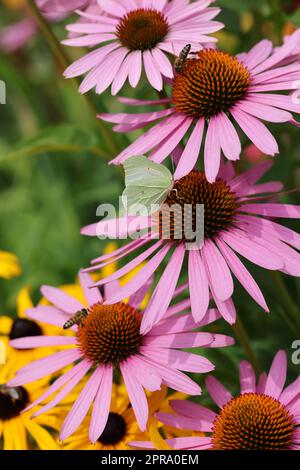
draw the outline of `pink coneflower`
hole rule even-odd
[[[94,0],[37,0],[37,5],[41,11],[47,18],[55,20],[64,18],[74,12],[78,9],[83,8],[94,2]]]
[[[208,7],[214,0],[196,0],[192,4],[187,0],[174,0],[170,2],[164,0],[98,0],[98,4],[101,9],[98,15],[81,14],[86,19],[86,23],[76,23],[67,27],[69,32],[81,34],[80,36],[63,41],[64,45],[93,47],[100,46],[71,65],[64,73],[67,78],[87,74],[80,87],[80,92],[84,93],[95,87],[97,93],[101,93],[112,84],[112,94],[116,94],[123,86],[127,78],[132,87],[136,87],[140,79],[143,65],[149,82],[156,89],[160,91],[163,87],[163,76],[173,78],[173,68],[166,54],[178,54],[188,41],[198,51],[201,44],[216,40],[206,35],[212,33],[222,28],[223,24],[212,20],[219,13],[220,9]]]
[[[11,53],[16,51],[22,47],[31,39],[35,36],[38,30],[38,26],[34,18],[30,14],[30,12],[25,10],[26,17],[19,21],[2,29],[0,36],[0,47],[7,53]],[[94,2],[94,0],[38,0],[35,2],[47,20],[56,22],[65,18],[79,8],[83,8]]]
[[[207,433],[210,436],[202,437],[181,437],[167,440],[168,444],[176,449],[251,450],[300,450],[300,377],[284,389],[287,370],[287,359],[284,351],[279,351],[274,359],[268,375],[263,372],[257,384],[254,372],[250,364],[246,361],[240,362],[240,394],[234,397],[216,378],[210,376],[206,380],[206,386],[211,397],[220,409],[217,413],[207,408],[191,402],[182,400],[174,400],[169,403],[177,414],[158,413],[157,418],[167,425],[182,429]],[[132,447],[153,448],[153,444],[149,442],[131,442]]]
[[[125,103],[135,106],[144,105],[164,105],[167,109],[148,113],[132,114],[99,114],[101,119],[116,124],[114,131],[125,132],[142,128],[146,125],[160,121],[117,156],[112,162],[119,165],[129,157],[150,152],[149,158],[160,164],[179,144],[190,130],[186,146],[175,172],[175,179],[183,177],[193,169],[198,159],[205,129],[206,133],[204,145],[204,163],[206,176],[209,182],[214,182],[220,168],[221,150],[228,160],[239,160],[241,151],[241,141],[236,129],[236,123],[248,137],[263,153],[273,156],[279,152],[277,142],[262,121],[279,123],[288,122],[298,125],[291,112],[300,113],[299,99],[295,103],[293,97],[277,93],[286,90],[299,89],[300,65],[299,60],[284,66],[279,65],[284,59],[291,56],[300,42],[300,30],[297,30],[282,47],[274,52],[271,41],[263,40],[248,52],[235,57],[215,49],[204,49],[199,52],[197,58],[188,60],[182,71],[177,74],[172,84],[172,98],[153,101],[142,101],[130,99],[120,99]]]
[[[61,290],[47,286],[42,287],[41,292],[54,306],[39,306],[28,311],[28,317],[61,326],[77,312],[85,308],[89,312],[78,327],[74,326],[74,337],[57,336],[53,337],[28,337],[12,341],[13,347],[22,349],[54,345],[70,345],[67,349],[32,363],[19,370],[16,376],[8,385],[19,386],[38,379],[75,363],[72,367],[52,384],[46,393],[33,403],[30,408],[43,402],[54,393],[58,392],[56,396],[39,410],[34,417],[56,406],[90,372],[89,379],[75,402],[62,427],[60,435],[61,440],[65,440],[77,429],[93,405],[89,435],[91,442],[96,442],[105,429],[110,409],[111,391],[114,371],[119,371],[123,377],[131,403],[141,430],[145,430],[148,417],[148,408],[144,388],[152,391],[160,389],[162,384],[187,394],[196,395],[201,393],[201,387],[180,371],[203,373],[211,371],[214,367],[212,363],[202,356],[182,351],[178,348],[205,347],[222,347],[232,344],[232,338],[225,336],[192,331],[197,327],[189,314],[175,316],[188,308],[189,303],[185,301],[173,305],[167,313],[168,318],[158,324],[152,331],[145,335],[140,334],[140,325],[142,313],[138,308],[146,293],[147,286],[131,297],[128,303],[120,302],[108,306],[104,305],[102,295],[98,289],[88,289],[91,282],[90,276],[81,272],[80,281],[88,305],[84,305]],[[213,322],[220,316],[216,309],[209,309],[201,325]],[[105,295],[115,295],[120,288],[118,281],[105,285]]]
[[[271,270],[278,270],[291,275],[300,276],[300,254],[293,248],[300,249],[300,238],[299,234],[274,222],[272,218],[300,218],[300,206],[263,201],[267,196],[257,201],[259,195],[270,193],[274,194],[283,187],[280,182],[257,183],[273,164],[268,160],[235,177],[231,162],[223,166],[215,183],[209,183],[203,172],[194,170],[187,175],[175,181],[173,187],[163,205],[183,208],[177,219],[176,211],[170,221],[170,230],[166,237],[161,222],[161,211],[150,217],[141,216],[137,217],[129,216],[104,221],[82,228],[82,234],[92,236],[124,237],[129,236],[139,228],[149,228],[148,232],[138,239],[132,241],[112,254],[118,260],[142,247],[144,251],[127,264],[105,279],[106,282],[112,281],[128,272],[141,262],[146,262],[145,266],[125,285],[114,295],[109,296],[106,303],[114,303],[132,294],[147,281],[171,253],[170,259],[157,285],[143,316],[140,332],[144,333],[162,318],[171,301],[175,289],[186,257],[188,257],[189,286],[193,318],[196,322],[201,321],[207,310],[211,295],[222,315],[231,324],[236,321],[236,313],[232,297],[234,287],[232,273],[236,277],[254,300],[266,311],[269,310],[259,287],[237,254],[261,267]],[[185,218],[184,207],[188,205],[192,207],[192,226],[195,234],[195,213],[199,204],[204,204],[204,241],[201,248],[186,250],[186,242],[192,242],[185,237]],[[86,271],[92,271],[112,262],[106,257],[101,257],[93,261],[93,266]],[[178,227],[182,223],[182,238],[178,239]],[[156,230],[159,239],[153,240],[153,234]],[[101,280],[94,285],[98,286],[105,282]],[[175,226],[177,235],[174,240]]]

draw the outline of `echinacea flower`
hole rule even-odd
[[[206,387],[211,397],[219,408],[218,412],[189,401],[177,400],[169,402],[176,414],[158,413],[157,418],[162,422],[178,428],[193,431],[201,431],[207,434],[203,437],[190,437],[167,439],[167,443],[173,448],[201,450],[209,449],[218,450],[300,450],[300,382],[299,377],[284,389],[287,370],[287,359],[285,351],[279,351],[275,356],[268,375],[264,372],[260,377],[258,383],[251,365],[246,361],[240,361],[240,394],[234,396],[215,378],[211,376],[206,379]],[[149,442],[131,442],[132,447],[153,448],[153,444]]]
[[[20,264],[18,258],[13,254],[8,252],[2,251],[0,251],[0,277],[7,279],[11,279],[12,278],[20,275],[21,273]]]
[[[145,262],[144,266],[133,278],[117,292],[107,298],[106,304],[115,303],[132,294],[144,284],[167,259],[167,264],[161,276],[144,313],[141,325],[141,333],[145,334],[150,328],[163,318],[175,291],[184,261],[188,258],[188,279],[193,318],[197,323],[205,316],[211,296],[224,319],[232,324],[236,322],[236,312],[232,298],[234,287],[232,274],[236,277],[252,298],[267,312],[268,307],[260,288],[238,255],[268,270],[278,270],[294,276],[300,276],[300,235],[292,230],[274,222],[273,218],[300,218],[300,206],[271,202],[268,193],[275,194],[282,188],[281,182],[257,183],[272,165],[272,161],[266,161],[236,176],[232,164],[228,162],[222,166],[217,179],[214,183],[209,183],[202,171],[194,170],[187,175],[174,181],[173,187],[161,208],[170,208],[170,218],[165,225],[162,209],[150,217],[142,216],[126,216],[98,222],[82,229],[82,234],[90,236],[105,236],[113,238],[136,236],[137,226],[148,231],[114,252],[112,259],[119,260],[130,254],[136,253],[136,257],[107,278],[93,284],[97,286],[113,281],[135,267],[137,263]],[[186,224],[192,223],[192,234],[197,231],[197,210],[199,205],[204,205],[204,239],[201,246],[194,244],[193,249],[186,250],[186,244],[192,242],[185,230]],[[102,256],[92,262],[93,266],[86,271],[98,269],[112,261]],[[185,207],[191,207],[193,212],[185,214]],[[137,254],[137,250],[142,250],[141,254]]]
[[[215,32],[222,28],[223,24],[212,20],[219,13],[220,9],[209,7],[213,0],[196,0],[192,4],[187,0],[174,0],[170,2],[164,0],[98,0],[99,14],[80,13],[86,19],[85,23],[77,23],[67,26],[68,31],[81,35],[64,40],[63,44],[71,46],[79,46],[98,47],[91,52],[73,63],[65,72],[65,77],[69,78],[87,74],[80,87],[80,92],[84,93],[95,87],[97,93],[101,93],[111,85],[112,94],[116,94],[123,86],[127,78],[132,87],[136,87],[139,82],[143,67],[150,83],[156,90],[162,90],[163,84],[163,76],[173,78],[173,68],[166,54],[178,54],[188,41],[197,51],[202,43],[215,42],[215,39],[206,35]]]
[[[27,1],[12,2],[7,0],[4,2],[6,7],[16,10],[20,10],[22,14],[22,19],[19,21],[3,28],[0,34],[0,47],[7,53],[11,53],[16,51],[25,45],[28,41],[34,37],[38,30],[38,26],[35,20],[26,6]],[[41,12],[47,20],[55,22],[60,21],[70,15],[78,8],[83,8],[95,0],[37,0],[36,3]]]
[[[7,450],[27,450],[37,446],[40,450],[59,450],[59,446],[56,444],[54,439],[46,428],[54,430],[58,430],[61,424],[62,409],[65,413],[65,408],[61,407],[52,410],[40,417],[34,422],[30,418],[32,412],[23,412],[24,408],[31,402],[44,392],[49,383],[47,378],[26,386],[7,387],[7,381],[11,378],[14,371],[15,363],[10,363],[10,356],[8,352],[7,363],[0,367],[0,449]]]
[[[8,385],[15,387],[34,381],[68,366],[68,370],[55,381],[44,394],[31,405],[31,408],[44,401],[57,392],[53,399],[40,409],[34,417],[54,407],[90,372],[88,381],[79,395],[64,422],[60,434],[60,439],[65,440],[76,430],[92,407],[89,439],[94,444],[104,432],[109,416],[114,371],[120,371],[125,383],[129,398],[141,431],[145,431],[148,418],[148,404],[144,389],[151,391],[159,390],[162,384],[187,394],[196,395],[201,393],[200,386],[180,371],[203,373],[214,369],[213,364],[204,357],[180,350],[180,348],[203,347],[222,347],[232,344],[232,339],[223,335],[213,335],[206,333],[193,331],[197,326],[188,313],[178,317],[174,315],[188,309],[189,302],[179,302],[168,310],[166,319],[158,324],[152,331],[145,335],[140,335],[140,326],[142,315],[138,308],[149,287],[145,286],[129,299],[128,303],[119,302],[114,305],[104,305],[102,295],[98,289],[90,289],[91,280],[89,274],[80,272],[80,280],[87,304],[83,304],[57,288],[45,286],[41,289],[44,296],[54,305],[37,307],[28,313],[32,319],[38,318],[61,327],[78,311],[86,308],[87,315],[81,323],[72,327],[74,335],[71,339],[62,336],[22,338],[12,341],[12,345],[18,348],[69,345],[69,349],[35,361],[18,371],[15,378]],[[210,323],[220,317],[217,309],[209,309],[200,326]],[[117,281],[105,285],[104,296],[115,294],[121,287]]]
[[[273,156],[279,152],[276,140],[263,122],[298,124],[291,113],[300,113],[299,100],[293,100],[293,96],[281,93],[286,90],[294,90],[299,88],[300,66],[298,59],[285,65],[280,65],[285,59],[291,56],[300,43],[300,30],[297,30],[282,47],[275,50],[269,40],[262,40],[248,52],[235,57],[216,49],[208,48],[200,50],[196,58],[188,60],[182,71],[176,75],[172,84],[172,97],[168,99],[145,101],[122,98],[122,102],[135,106],[146,105],[163,105],[165,109],[148,113],[132,114],[100,114],[100,119],[117,124],[113,130],[120,132],[129,132],[159,121],[118,155],[112,162],[119,165],[129,157],[150,152],[149,157],[159,164],[175,150],[186,135],[187,143],[176,168],[175,178],[179,179],[189,173],[197,163],[202,143],[204,141],[204,166],[208,182],[214,182],[218,174],[222,151],[227,159],[234,161],[240,159],[241,149],[240,138],[236,129],[237,124],[257,148],[267,155]]]

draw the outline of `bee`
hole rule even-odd
[[[63,328],[64,329],[68,329],[75,325],[81,326],[83,322],[83,320],[87,317],[88,313],[88,310],[86,309],[82,309],[74,314],[71,318],[64,323]]]
[[[187,44],[182,50],[179,55],[180,56],[176,58],[174,63],[174,67],[177,73],[181,72],[182,71],[185,64],[188,56],[190,52],[191,48],[191,44]]]

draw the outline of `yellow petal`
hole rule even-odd
[[[55,442],[53,438],[47,430],[42,427],[34,421],[27,418],[24,419],[25,425],[28,431],[32,436],[36,442],[40,450],[59,450],[60,448]]]
[[[4,316],[0,316],[0,335],[8,335],[11,329],[12,323],[13,322],[11,318],[7,316],[3,315]]]
[[[25,288],[20,289],[17,299],[17,309],[18,315],[20,318],[25,317],[25,311],[28,309],[33,307],[33,304],[31,299],[30,294],[29,288]]]
[[[9,279],[20,275],[21,271],[19,261],[17,257],[11,253],[2,251],[0,251],[0,277],[2,277],[6,279]]]
[[[28,448],[26,432],[26,430],[21,419],[21,418],[18,417],[12,420],[11,421],[11,427],[13,434],[14,446],[14,450],[27,450]]]
[[[156,450],[172,450],[172,449],[161,436],[158,430],[158,426],[157,422],[154,422],[150,425],[149,430],[149,436],[151,440],[154,445]]]
[[[117,270],[117,264],[114,262],[112,262],[112,263],[106,266],[101,269],[101,277],[103,278],[107,277],[113,273]],[[106,245],[103,251],[104,254],[108,254],[114,252],[117,248],[117,247],[116,243],[112,242],[111,242],[107,244]]]

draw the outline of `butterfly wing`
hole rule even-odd
[[[155,188],[130,187],[125,189],[122,195],[122,201],[128,215],[136,215],[138,212],[142,215],[150,215],[157,210],[161,206],[168,194],[169,190],[162,191],[162,190]]]
[[[124,162],[125,176],[125,182],[126,188],[124,191],[122,196],[123,202],[128,214],[135,214],[137,207],[141,208],[141,204],[145,206],[149,215],[155,209],[150,207],[157,204],[160,206],[167,196],[173,185],[173,180],[171,172],[164,166],[156,163],[143,156],[131,157]]]

